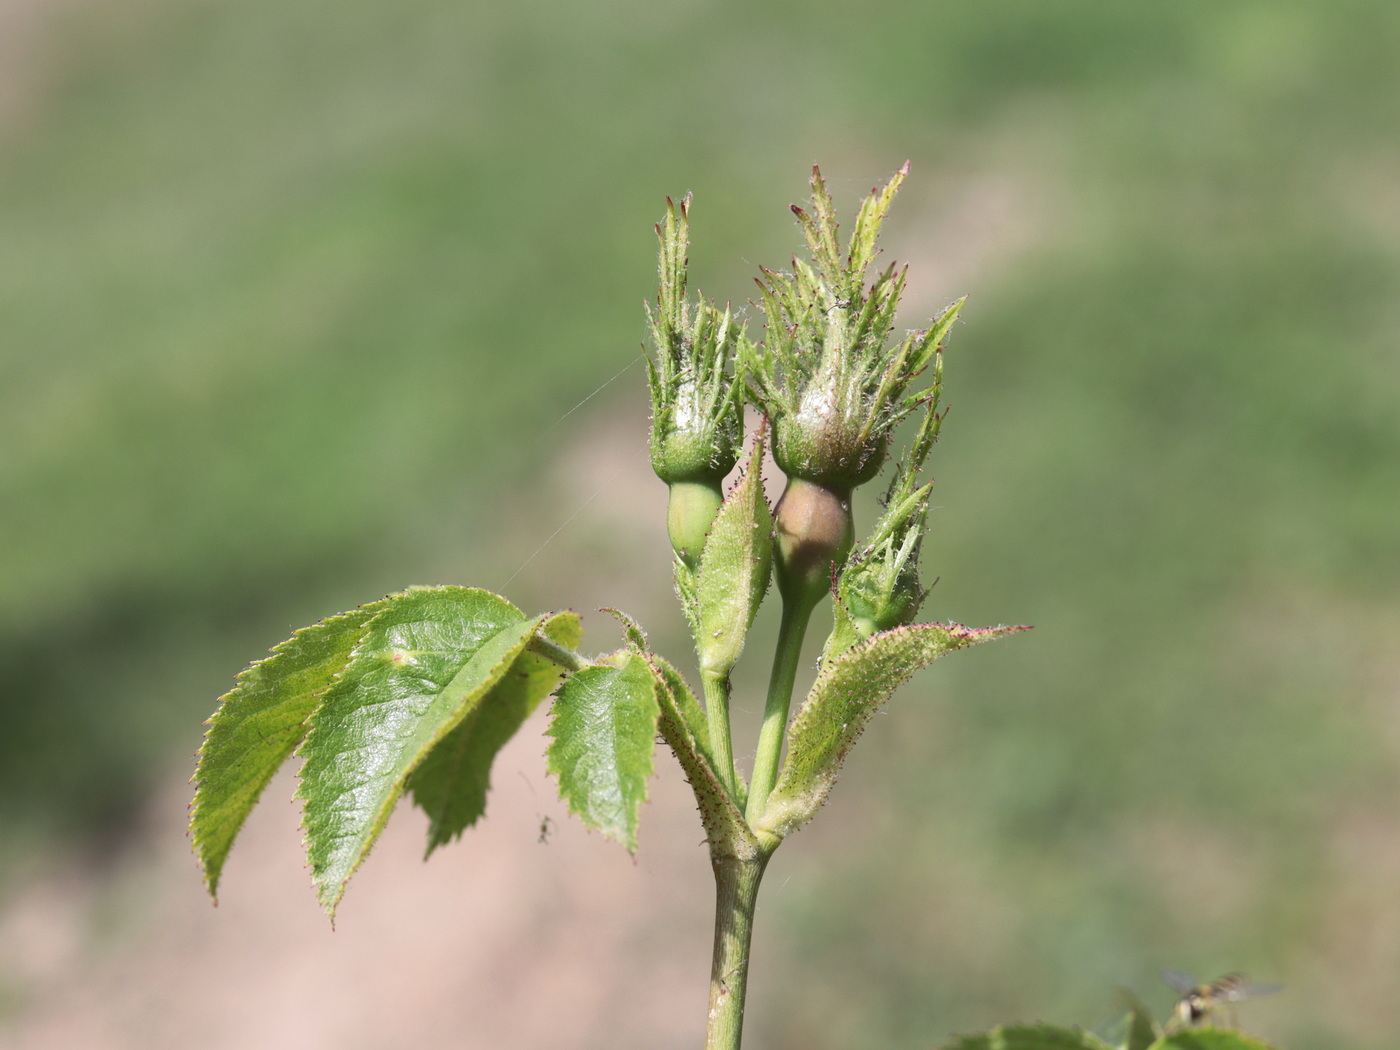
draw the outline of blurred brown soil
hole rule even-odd
[[[711,884],[698,818],[679,769],[665,757],[646,811],[638,860],[566,816],[543,772],[543,717],[538,714],[498,759],[488,816],[458,842],[422,863],[425,822],[419,812],[402,805],[371,857],[351,882],[333,930],[313,897],[302,854],[290,773],[273,781],[232,854],[218,907],[206,897],[183,831],[187,786],[178,774],[154,808],[139,843],[104,871],[58,863],[0,910],[0,986],[5,990],[0,1045],[25,1050],[243,1050],[250,1047],[346,1048],[457,1047],[690,1047],[700,1040],[707,993]]]

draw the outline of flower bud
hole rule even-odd
[[[774,460],[788,476],[851,489],[873,479],[885,461],[887,442],[885,437],[872,438],[863,431],[863,408],[858,398],[842,397],[850,392],[833,383],[815,383],[804,390],[795,413],[779,415],[775,425],[773,449]]]
[[[723,499],[722,483],[737,461],[743,438],[743,379],[730,371],[742,335],[727,309],[722,312],[703,300],[693,306],[686,300],[689,196],[678,207],[668,199],[666,220],[656,228],[660,244],[660,283],[655,310],[647,308],[653,354],[646,359],[652,407],[651,460],[655,473],[671,487],[667,526],[674,550],[692,571],[697,567],[706,536]]]
[[[838,490],[849,490],[874,478],[884,463],[891,430],[929,397],[932,387],[913,389],[916,379],[938,358],[939,342],[955,319],[961,303],[952,304],[926,331],[912,332],[895,345],[888,342],[905,277],[891,265],[867,285],[865,276],[875,258],[877,232],[907,171],[907,165],[882,189],[875,189],[862,205],[844,259],[839,249],[833,202],[817,169],[812,176],[812,214],[793,206],[812,255],[812,263],[794,259],[792,275],[766,270],[759,282],[766,316],[766,340],[761,347],[745,345],[754,396],[774,425],[774,460],[790,476]]]
[[[847,559],[836,582],[837,608],[836,622],[824,652],[824,661],[872,635],[911,623],[927,593],[920,580],[919,557],[924,537],[932,482],[919,486],[917,477],[938,435],[942,418],[936,411],[938,388],[941,382],[941,357],[935,369],[935,387],[916,438],[898,465],[884,501],[885,507],[870,537]]]
[[[878,551],[862,551],[860,558],[853,558],[839,581],[838,592],[842,602],[854,623],[857,637],[862,639],[873,634],[911,623],[926,593],[921,584],[918,571],[919,535],[912,533],[904,537],[906,544],[896,547],[893,543]]]

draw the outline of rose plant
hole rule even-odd
[[[584,655],[580,617],[568,610],[527,614],[496,593],[458,585],[407,589],[303,628],[241,673],[210,719],[198,760],[189,828],[210,894],[216,894],[231,845],[264,787],[284,761],[297,757],[305,839],[315,892],[332,919],[351,878],[405,794],[429,816],[428,853],[454,840],[484,814],[493,757],[542,702],[551,699],[546,762],[571,813],[633,852],[658,736],[675,754],[695,794],[718,892],[705,1047],[732,1050],[740,1045],[755,902],[766,865],[785,838],[812,819],[827,799],[847,755],[873,714],[915,672],[948,653],[1025,629],[916,620],[927,593],[919,571],[932,487],[924,468],[940,432],[943,342],[963,305],[956,301],[922,330],[892,337],[906,271],[892,265],[876,270],[877,235],[909,166],[864,199],[844,246],[826,184],[814,168],[810,210],[793,206],[809,255],[758,278],[765,335],[755,342],[729,310],[688,295],[689,198],[667,204],[660,237],[659,292],[648,312],[652,467],[670,489],[666,525],[674,548],[674,585],[694,639],[700,694],[670,660],[651,649],[641,625],[614,609],[625,644],[603,655]],[[780,624],[754,765],[747,778],[735,763],[730,720],[731,676],[771,581],[780,597]],[[957,1043],[964,1048],[1106,1047],[1086,1032],[1040,1027],[1001,1029]],[[816,677],[793,716],[789,711],[803,643],[814,609],[830,600],[833,620]],[[1197,1046],[1236,1050],[1259,1044],[1236,1041],[1169,1042],[1208,1030],[1164,1034],[1150,1019],[1134,1013],[1125,1048]],[[875,480],[892,460],[880,515],[858,542],[852,491]],[[769,452],[787,482],[774,510],[766,502],[760,473]],[[746,410],[761,418],[745,451]],[[897,428],[907,421],[911,439],[896,455]]]

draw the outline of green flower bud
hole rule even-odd
[[[869,538],[850,557],[840,571],[836,586],[838,609],[836,623],[823,655],[825,660],[873,634],[912,622],[927,593],[920,580],[919,557],[924,537],[932,482],[920,486],[916,479],[938,435],[942,417],[935,412],[941,376],[941,357],[935,368],[935,387],[917,437],[900,463],[885,498],[885,508]]]
[[[838,595],[854,624],[859,639],[912,622],[926,594],[919,577],[918,561],[921,538],[917,524],[901,535],[893,536],[878,549],[865,548],[850,560],[838,583]]]
[[[812,263],[794,259],[792,275],[766,270],[760,282],[766,317],[766,339],[762,347],[746,347],[754,398],[774,424],[773,458],[789,476],[838,489],[849,489],[872,480],[884,463],[891,430],[929,397],[932,387],[914,389],[916,380],[938,358],[939,342],[956,318],[960,302],[947,309],[926,331],[913,332],[896,344],[888,342],[906,275],[891,265],[867,285],[866,275],[877,254],[876,235],[908,168],[907,163],[883,189],[875,189],[862,205],[844,259],[839,249],[833,203],[817,168],[812,175],[812,214],[793,206],[812,255]]]
[[[678,207],[668,198],[666,220],[656,227],[660,245],[660,284],[655,311],[647,307],[652,353],[646,360],[652,408],[651,459],[655,473],[672,487],[667,527],[675,550],[692,570],[697,566],[707,532],[722,501],[722,482],[737,462],[743,439],[743,380],[736,363],[742,333],[727,309],[722,312],[703,300],[693,305],[686,300],[689,196]]]

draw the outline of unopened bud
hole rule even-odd
[[[923,331],[910,332],[899,342],[890,341],[905,274],[892,265],[866,279],[878,253],[875,237],[907,170],[907,164],[886,186],[873,190],[860,209],[845,253],[840,249],[832,200],[818,170],[812,171],[812,213],[794,207],[811,252],[811,262],[794,258],[791,274],[765,270],[760,281],[767,326],[764,344],[746,349],[747,367],[756,400],[774,426],[773,452],[776,462],[791,477],[846,491],[874,479],[885,461],[890,435],[895,426],[928,400],[937,382],[925,386],[926,372],[938,359],[939,343],[955,319],[960,304],[956,302]]]
[[[722,312],[704,300],[693,305],[686,300],[689,197],[678,206],[668,199],[665,223],[657,225],[660,248],[660,283],[655,310],[648,309],[653,354],[646,360],[652,407],[651,460],[655,473],[671,487],[667,529],[675,551],[692,571],[697,568],[706,537],[722,501],[722,483],[737,461],[743,437],[743,381],[737,370],[737,346],[741,335],[728,310]]]
[[[866,432],[867,413],[860,397],[842,397],[847,392],[833,383],[810,386],[804,393],[794,413],[778,415],[774,431],[773,455],[775,461],[787,475],[821,484],[851,489],[876,477],[884,462],[888,443],[885,435],[873,436]]]
[[[840,581],[840,597],[853,621],[857,636],[861,638],[910,623],[922,602],[925,592],[918,577],[916,553],[893,576],[887,575],[888,565],[877,562],[865,561],[850,565]]]

